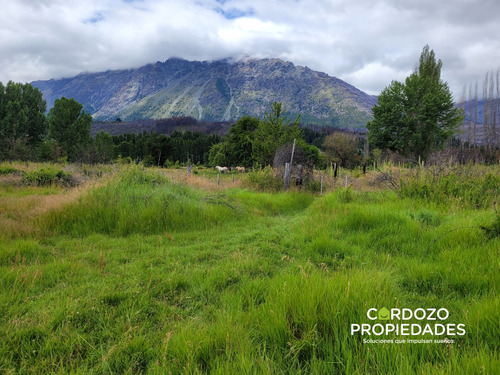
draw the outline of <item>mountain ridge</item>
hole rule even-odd
[[[178,58],[171,58],[163,62],[157,62],[133,69],[113,70],[95,73],[82,73],[74,77],[31,82],[41,90],[50,109],[56,99],[64,96],[73,98],[83,104],[85,110],[91,114],[95,120],[113,120],[119,117],[124,120],[168,118],[178,116],[190,116],[203,121],[232,121],[246,114],[260,118],[274,101],[282,102],[290,116],[301,115],[301,122],[338,127],[364,127],[371,118],[371,108],[376,102],[376,98],[335,77],[279,59],[257,59],[205,61],[190,61]]]

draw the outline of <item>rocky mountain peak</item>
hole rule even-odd
[[[170,58],[163,62],[158,62],[134,69],[81,74],[72,78],[33,82],[43,93],[50,108],[56,99],[65,96],[74,98],[83,104],[86,111],[90,112],[96,120],[113,120],[119,117],[124,120],[166,118],[176,116],[190,116],[203,121],[228,121],[247,115],[261,117],[273,101],[281,101],[292,117],[300,113],[303,122],[342,127],[364,127],[371,116],[371,109],[376,99],[341,80],[277,58],[260,59],[244,58],[237,60],[228,59],[211,62],[190,61],[178,58]]]

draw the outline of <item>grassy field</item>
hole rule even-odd
[[[228,175],[217,188],[211,174],[179,178],[180,171],[149,170],[136,166],[104,166],[78,170],[81,184],[77,187],[61,186],[60,179],[47,186],[32,186],[6,166],[0,167],[0,374],[60,373],[87,374],[129,373],[180,374],[500,374],[499,219],[494,207],[500,196],[500,167],[468,166],[445,172],[429,169],[386,171],[397,183],[398,189],[338,187],[323,195],[294,191],[277,193],[252,190],[241,175],[233,184]],[[366,315],[370,308],[445,309],[450,313],[444,324],[464,324],[466,335],[352,335],[351,324],[374,324]],[[395,342],[400,339],[446,339],[447,343]],[[356,180],[377,181],[378,172]],[[391,343],[371,343],[367,340],[395,340]],[[403,323],[420,324],[414,317]],[[29,168],[14,165],[13,170]]]

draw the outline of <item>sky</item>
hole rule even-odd
[[[377,95],[394,80],[402,81],[415,70],[422,48],[427,44],[443,62],[442,79],[448,83],[456,99],[461,95],[463,88],[479,82],[481,88],[486,73],[500,68],[500,1],[492,0],[261,0],[0,0],[0,82],[30,82],[36,80],[76,76],[80,73],[133,68],[174,57],[200,61],[230,58],[280,58],[339,78],[370,94]]]

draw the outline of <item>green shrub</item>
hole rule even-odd
[[[492,239],[496,237],[500,237],[500,214],[497,213],[494,220],[491,225],[487,226],[481,226],[481,229],[483,229],[486,235],[489,239]]]
[[[37,170],[25,173],[22,179],[22,183],[25,185],[44,186],[54,184],[58,184],[64,186],[72,186],[76,184],[76,181],[71,174],[63,171],[63,170],[48,167]]]
[[[132,158],[129,156],[128,156],[124,158],[120,155],[118,155],[118,158],[114,161],[118,164],[132,164],[133,162]]]
[[[283,181],[275,176],[271,167],[268,166],[261,170],[257,169],[247,174],[249,183],[259,190],[263,190],[278,191],[283,188]]]
[[[144,166],[149,167],[153,166],[157,163],[156,162],[155,158],[151,155],[147,155],[143,160],[142,163]]]
[[[416,212],[408,212],[408,214],[412,219],[417,221],[424,225],[431,226],[439,226],[440,222],[440,219],[437,213],[438,212],[431,211],[426,209],[422,209]]]
[[[308,191],[314,192],[316,193],[321,191],[321,181],[311,179],[311,180],[306,183],[306,187]]]
[[[4,175],[11,174],[17,172],[17,169],[11,167],[6,165],[0,165],[0,175]]]
[[[338,194],[338,196],[339,202],[344,203],[349,203],[354,200],[354,195],[349,186],[349,187],[343,189],[339,189]]]

